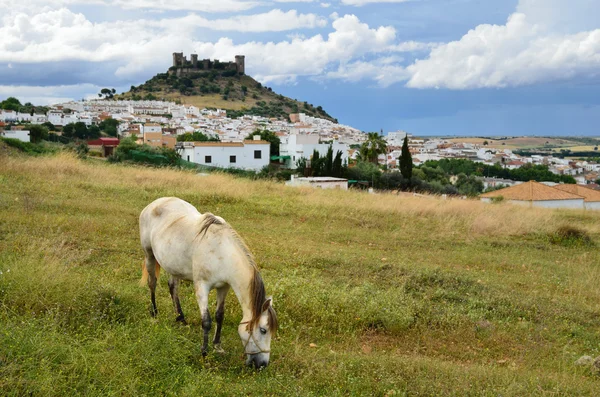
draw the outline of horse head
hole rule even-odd
[[[258,368],[266,367],[269,363],[270,355],[270,347],[271,339],[277,329],[277,317],[272,305],[272,296],[263,301],[261,313],[253,320],[240,323],[238,328],[238,332],[244,346],[244,352],[246,355],[246,365]]]

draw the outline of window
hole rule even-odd
[[[257,159],[261,159],[262,157],[262,152],[259,150],[255,150],[254,153],[254,158]]]
[[[236,156],[234,155],[230,155],[230,163],[236,163]]]
[[[205,156],[205,163],[211,163],[212,161],[212,156]]]

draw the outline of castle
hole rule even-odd
[[[210,70],[224,70],[233,71],[241,74],[245,73],[245,55],[235,55],[235,62],[221,62],[216,59],[212,61],[209,59],[198,60],[198,54],[191,54],[188,61],[181,51],[180,53],[173,53],[173,66],[169,69],[178,76],[181,76],[190,73],[194,73],[203,70],[207,71]]]

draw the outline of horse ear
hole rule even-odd
[[[264,303],[263,304],[262,308],[262,312],[266,311],[271,306],[273,301],[272,297],[268,297]]]

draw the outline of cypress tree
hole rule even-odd
[[[342,175],[342,153],[341,151],[337,151],[335,158],[333,161],[332,170],[332,176],[335,177],[341,177]]]
[[[327,153],[324,159],[324,176],[332,176],[333,162],[333,152],[332,145],[330,145],[328,149]]]
[[[405,137],[402,148],[400,162],[400,169],[402,176],[406,179],[410,180],[412,177],[412,170],[413,166],[412,157],[409,150],[408,145],[408,139],[406,135]]]

